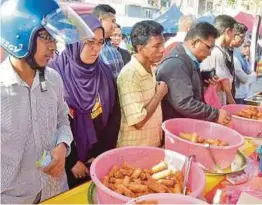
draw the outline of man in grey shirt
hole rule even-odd
[[[199,64],[210,54],[215,42],[217,35],[217,31],[213,26],[208,23],[199,23],[192,27],[187,33],[184,44],[176,46],[166,58],[162,62],[157,72],[157,81],[164,81],[168,86],[168,94],[162,101],[162,108],[164,119],[165,120],[172,118],[190,118],[209,121],[217,122],[221,124],[227,124],[230,122],[231,118],[230,114],[223,110],[219,110],[212,107],[204,102],[203,95],[204,90],[202,78],[201,79]]]
[[[10,55],[0,66],[1,111],[1,203],[9,203],[13,204],[22,203],[30,204],[39,202],[46,199],[54,196],[68,189],[65,171],[65,158],[70,152],[70,145],[72,141],[72,135],[68,118],[68,108],[64,100],[62,80],[57,72],[47,67],[46,66],[56,49],[56,40],[51,36],[50,27],[48,33],[45,26],[53,23],[49,18],[55,17],[57,28],[52,32],[63,31],[65,26],[68,25],[67,30],[68,34],[73,26],[63,14],[58,5],[57,0],[34,1],[36,0],[10,0],[1,5],[1,14],[6,14],[2,16],[1,45]],[[45,151],[50,153],[50,158],[44,163],[37,164]],[[14,12],[7,11],[9,8],[13,8]],[[81,24],[82,27],[84,30],[85,24]],[[62,25],[58,24],[63,21]],[[72,11],[73,15],[77,15]]]
[[[235,36],[235,31],[234,27],[237,22],[231,17],[226,15],[221,15],[216,17],[214,25],[218,31],[218,37],[216,40],[216,45],[212,51],[211,55],[201,63],[201,71],[214,69],[216,70],[216,74],[220,79],[225,78],[229,79],[230,85],[226,87],[223,91],[219,92],[218,94],[221,100],[221,105],[230,104],[235,104],[233,96],[234,91],[232,93],[232,89],[234,90],[234,78],[235,72],[234,74],[233,54],[230,54],[228,49],[229,49],[231,43]]]

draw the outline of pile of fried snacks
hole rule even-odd
[[[228,142],[223,141],[219,139],[205,139],[197,135],[199,134],[196,133],[180,133],[179,136],[180,137],[186,140],[196,143],[204,144],[208,144],[214,146],[227,146],[229,145]]]
[[[236,115],[241,117],[249,119],[262,120],[262,111],[261,111],[256,107],[248,107],[238,112]]]
[[[144,195],[154,193],[182,193],[182,189],[183,183],[184,178],[181,171],[168,169],[168,166],[166,162],[162,161],[150,169],[145,169],[137,168],[125,162],[121,167],[114,165],[111,169],[107,176],[103,176],[102,182],[105,186],[114,191],[120,194],[124,195],[128,197],[135,198]]]

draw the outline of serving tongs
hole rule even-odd
[[[185,168],[185,172],[183,186],[183,193],[185,196],[187,192],[187,188],[188,182],[189,174],[191,167],[192,161],[193,161],[195,157],[193,154],[192,156],[188,156],[186,161]]]

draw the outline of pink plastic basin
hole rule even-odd
[[[124,204],[131,200],[131,198],[121,195],[111,190],[101,183],[101,179],[108,174],[113,165],[121,166],[125,162],[139,168],[150,168],[157,164],[161,161],[165,159],[168,155],[172,157],[172,151],[166,150],[160,148],[150,147],[129,147],[119,148],[112,150],[106,152],[97,157],[93,162],[91,166],[90,171],[91,177],[96,186],[97,201],[102,204]],[[196,163],[192,163],[192,166],[189,175],[189,182],[188,182],[192,192],[190,195],[194,197],[198,197],[202,192],[205,186],[205,176],[203,171]]]
[[[230,146],[220,147],[214,146],[210,146],[211,151],[215,159],[216,164],[218,165],[220,169],[228,168],[233,161],[239,148],[244,144],[244,139],[242,135],[232,129],[226,127],[215,123],[204,121],[192,119],[180,118],[176,118],[164,122],[162,126],[165,133],[165,148],[188,156],[191,155],[196,155],[196,161],[201,163],[203,165],[208,169],[215,169],[215,164],[212,159],[209,150],[203,144],[195,143],[185,140],[179,137],[179,133],[191,133],[195,132],[203,138],[207,139],[219,139],[228,142]]]
[[[232,129],[236,130],[237,131],[241,134],[245,136],[258,137],[262,137],[262,121],[260,120],[247,119],[242,117],[236,116],[236,113],[250,106],[250,105],[225,105],[227,106],[223,106],[222,110],[223,109],[227,111],[233,115],[232,118]],[[262,107],[257,107],[258,109],[262,111]],[[251,106],[251,107],[255,107],[253,106]]]
[[[157,200],[158,202],[158,204],[207,204],[207,203],[193,197],[189,196],[182,195],[180,194],[161,193],[159,194],[151,194],[142,196],[134,199],[128,202],[127,204],[135,204],[142,201],[147,200]]]

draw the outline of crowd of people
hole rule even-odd
[[[246,38],[247,27],[226,15],[217,16],[213,25],[205,22],[197,23],[192,16],[186,16],[181,18],[178,36],[165,42],[162,25],[152,20],[140,21],[133,26],[130,36],[134,52],[132,56],[121,44],[122,39],[121,28],[117,23],[115,9],[108,5],[102,4],[95,7],[92,14],[80,15],[81,19],[92,32],[92,37],[68,43],[63,51],[56,53],[56,40],[48,28],[42,25],[42,19],[59,7],[55,0],[45,0],[44,4],[31,0],[21,0],[16,9],[21,13],[38,18],[39,22],[27,26],[22,36],[18,27],[26,24],[27,18],[20,19],[18,25],[16,16],[7,16],[2,26],[9,29],[1,33],[1,45],[10,55],[0,66],[1,104],[1,170],[2,174],[1,193],[2,203],[37,203],[90,180],[89,167],[95,157],[108,150],[124,146],[149,146],[162,147],[164,143],[163,133],[161,127],[163,121],[172,118],[191,118],[215,122],[226,126],[231,120],[231,115],[227,112],[206,103],[204,97],[208,85],[217,85],[217,91],[221,105],[239,103],[244,103],[243,99],[247,97],[250,81],[255,76],[249,67],[250,40]],[[36,167],[36,161],[40,159],[45,150],[51,153],[51,162],[43,167]],[[201,71],[216,70],[216,76],[206,80],[202,78]],[[21,43],[19,38],[24,38],[24,45],[18,53],[14,51]]]

